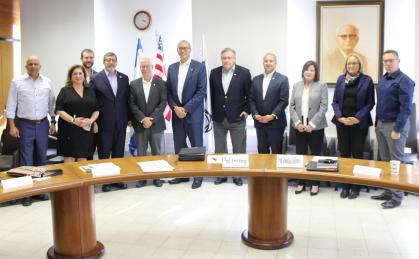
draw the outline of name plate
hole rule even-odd
[[[380,177],[382,172],[383,171],[379,168],[364,166],[359,165],[355,165],[353,169],[353,174],[356,175],[362,175],[372,177]]]
[[[222,167],[239,168],[245,168],[249,167],[249,156],[246,154],[236,154],[234,155],[223,155],[222,158]]]
[[[5,191],[12,189],[16,189],[19,188],[33,185],[33,181],[31,177],[32,176],[23,176],[25,177],[10,178],[12,179],[3,180],[1,181],[3,188],[4,192]]]
[[[282,168],[304,168],[304,159],[303,155],[277,155],[277,167]]]

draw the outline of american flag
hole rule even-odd
[[[164,64],[164,59],[163,44],[161,35],[159,35],[157,41],[157,49],[155,65],[154,70],[154,76],[159,79],[166,81],[166,70]],[[167,121],[171,121],[172,113],[172,112],[168,103],[167,101],[166,106],[164,113],[164,116]]]

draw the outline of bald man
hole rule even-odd
[[[50,79],[40,74],[41,65],[37,56],[30,56],[26,62],[26,69],[27,73],[13,80],[9,89],[8,99],[5,113],[10,127],[10,136],[19,139],[20,166],[35,166],[44,165],[48,162],[46,155],[48,143],[48,133],[55,134],[55,98]],[[22,201],[24,206],[30,206],[32,202],[31,198],[26,198]],[[47,117],[48,113],[51,117],[51,125]]]
[[[354,50],[359,41],[359,31],[357,27],[351,24],[346,24],[341,26],[336,29],[336,40],[337,48],[328,54],[325,62],[323,73],[327,77],[322,79],[328,82],[335,82],[340,75],[344,73],[345,65],[346,60],[349,54],[356,55],[361,61],[364,73],[368,75],[368,65],[366,57],[362,54]]]

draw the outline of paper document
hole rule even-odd
[[[173,171],[174,169],[174,167],[170,165],[167,161],[163,160],[154,160],[156,161],[139,162],[137,163],[140,167],[143,172],[158,172]]]
[[[80,166],[79,169],[84,172],[92,173],[93,176],[103,176],[116,175],[120,174],[120,169],[118,166],[111,162],[106,162],[108,163],[104,163],[90,164],[86,166]]]
[[[382,170],[379,168],[364,166],[359,165],[355,165],[353,169],[353,174],[356,175],[363,175],[368,176],[379,177],[381,174]]]

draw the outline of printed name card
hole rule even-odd
[[[356,175],[375,177],[380,177],[381,175],[382,170],[379,168],[364,166],[359,165],[355,165],[353,169],[353,174]]]
[[[32,176],[23,176],[25,177],[10,178],[12,179],[2,180],[1,183],[4,191],[7,191],[11,189],[15,189],[19,188],[33,185],[33,181],[31,177]]]
[[[241,168],[245,168],[249,167],[249,156],[246,154],[235,154],[233,155],[223,155],[222,158],[222,167]]]
[[[304,159],[303,155],[277,155],[277,167],[284,168],[304,168]]]

